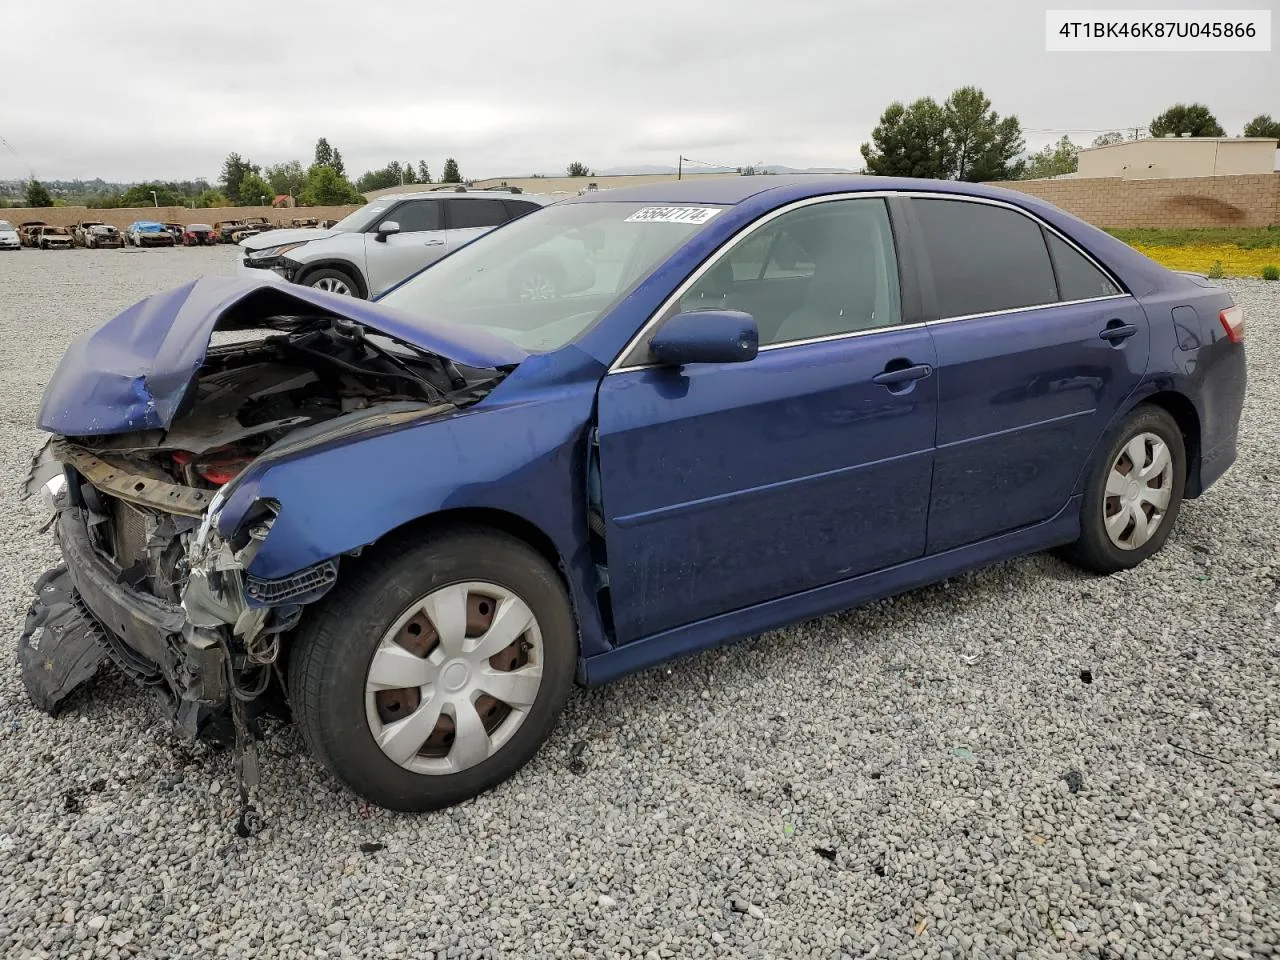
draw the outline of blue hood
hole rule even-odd
[[[253,329],[267,317],[297,315],[343,317],[466,366],[489,368],[516,365],[529,356],[519,347],[491,334],[448,323],[425,323],[402,312],[370,302],[303,287],[242,278],[205,277],[142,301],[72,343],[45,391],[38,420],[41,430],[69,436],[100,435],[169,428],[188,388],[203,362],[214,330]]]

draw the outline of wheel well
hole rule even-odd
[[[1170,391],[1163,391],[1144,398],[1144,403],[1160,407],[1173,417],[1183,436],[1187,460],[1186,497],[1197,497],[1200,493],[1200,474],[1201,432],[1199,416],[1193,404],[1185,395]]]
[[[302,284],[312,274],[318,271],[327,269],[340,271],[349,277],[355,285],[362,298],[368,299],[369,293],[363,275],[356,267],[347,261],[335,260],[329,260],[307,264],[298,271],[295,282]]]
[[[412,520],[386,533],[371,548],[401,540],[429,536],[453,526],[482,526],[505,533],[533,548],[552,566],[563,581],[564,575],[562,558],[551,539],[536,526],[518,515],[491,508],[460,508],[442,511]]]

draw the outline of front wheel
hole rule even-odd
[[[1132,568],[1158,551],[1168,539],[1180,509],[1187,474],[1185,443],[1180,428],[1167,411],[1154,406],[1142,406],[1133,412],[1092,467],[1082,504],[1080,539],[1066,550],[1068,559],[1089,570],[1105,574]]]
[[[306,286],[345,296],[360,297],[358,289],[353,279],[344,271],[333,268],[324,268],[306,275],[302,282]]]
[[[530,546],[496,531],[467,528],[362,559],[303,625],[290,654],[288,682],[293,713],[313,754],[353,791],[378,805],[407,812],[436,809],[469,799],[510,777],[528,761],[551,732],[571,688],[577,657],[575,622],[565,590],[554,568]]]

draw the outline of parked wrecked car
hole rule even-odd
[[[126,228],[125,235],[126,243],[137,247],[174,246],[176,242],[172,233],[162,223],[147,221],[135,221]]]
[[[218,243],[232,243],[234,234],[238,231],[244,229],[245,225],[243,221],[239,220],[217,221],[213,226],[218,238]]]
[[[66,227],[45,225],[37,228],[33,233],[34,245],[43,250],[65,249],[69,250],[73,248],[74,242],[70,232]]]
[[[115,226],[99,222],[83,222],[74,229],[73,233],[76,243],[88,249],[107,248],[119,248],[123,246],[123,239],[121,234]]]
[[[19,233],[21,245],[33,248],[37,246],[36,239],[36,235],[40,228],[48,225],[43,221],[27,221],[19,224]]]
[[[165,229],[174,239],[175,245],[180,244],[182,240],[185,229],[185,225],[174,222],[167,222],[163,224]]]
[[[185,227],[182,237],[182,243],[186,246],[215,245],[218,241],[213,226],[206,224],[190,224]]]
[[[12,223],[6,220],[0,219],[0,250],[19,250],[21,247],[21,242],[18,230]]]
[[[1171,273],[1115,239],[1028,195],[950,182],[812,176],[724,179],[591,193],[499,227],[371,302],[245,279],[206,278],[146,300],[73,343],[45,392],[38,425],[53,435],[28,483],[47,497],[65,564],[45,576],[31,612],[21,650],[40,628],[39,669],[25,673],[34,697],[57,698],[95,644],[138,681],[166,690],[188,730],[282,690],[312,752],[349,787],[379,805],[416,811],[464,800],[514,774],[551,732],[573,681],[595,685],[656,663],[932,582],[993,561],[1058,546],[1085,569],[1105,573],[1137,566],[1165,544],[1184,498],[1200,496],[1233,462],[1245,388],[1244,319],[1228,292],[1209,281]],[[596,281],[571,298],[523,299],[508,281],[521,256],[592,232]],[[209,343],[251,330],[258,339]],[[90,638],[67,627],[88,618]]]

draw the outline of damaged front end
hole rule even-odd
[[[164,693],[181,732],[195,737],[217,720],[242,720],[237,710],[279,688],[277,667],[287,635],[310,605],[334,587],[342,557],[327,557],[281,578],[259,578],[250,571],[285,503],[260,498],[229,527],[220,510],[232,490],[255,471],[304,451],[451,414],[483,398],[505,375],[499,365],[475,368],[368,326],[369,304],[358,321],[342,315],[343,306],[313,295],[259,300],[256,318],[245,313],[258,288],[235,288],[213,316],[187,322],[205,342],[194,345],[173,336],[189,296],[165,316],[138,305],[123,344],[129,356],[101,355],[101,367],[86,375],[82,362],[60,370],[47,391],[40,425],[54,434],[33,461],[26,492],[44,496],[64,563],[41,578],[19,648],[24,678],[34,703],[51,714],[74,689],[92,676],[104,655],[133,680]],[[208,345],[223,317],[236,317],[231,329],[255,331],[236,342]]]

